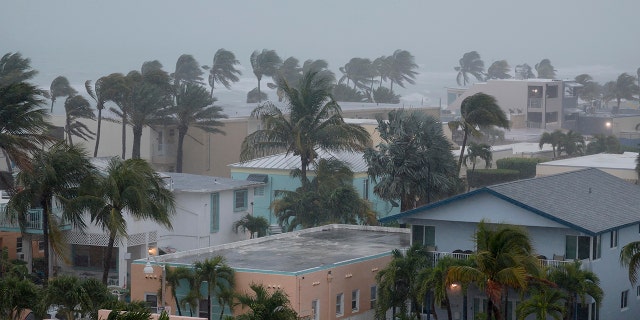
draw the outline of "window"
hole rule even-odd
[[[423,246],[428,246],[435,247],[435,226],[430,226],[412,225],[412,243],[419,243],[425,245]]]
[[[363,182],[363,199],[368,200],[369,198],[369,181],[368,179],[364,179]]]
[[[343,310],[344,302],[344,295],[343,293],[339,293],[336,297],[336,315],[339,316],[343,315],[344,313],[344,308]]]
[[[319,301],[320,300],[316,299],[312,301],[312,307],[311,305],[313,320],[320,320],[320,316],[319,309],[320,311],[319,305]]]
[[[567,235],[566,237],[565,258],[570,260],[579,259],[577,260],[589,259],[591,251],[591,237],[585,236],[577,236]]]
[[[254,187],[254,196],[259,197],[265,196],[264,195],[265,191],[265,187],[264,186]]]
[[[219,209],[219,195],[218,193],[215,193],[211,194],[211,201],[210,199],[211,205],[211,214],[211,219],[210,232],[213,233],[219,231],[220,214]]]
[[[616,230],[612,230],[610,233],[610,248],[614,248],[617,247],[618,243],[618,231]]]
[[[151,294],[147,293],[146,295],[145,293],[145,302],[147,306],[147,307],[151,313],[157,313],[157,308],[158,304],[157,295],[155,294]]]
[[[637,298],[640,298],[640,285],[636,287],[636,294]]]
[[[16,240],[16,253],[18,254],[23,252],[22,243],[22,237],[18,237]]]
[[[38,250],[40,251],[44,251],[45,247],[44,249],[45,245],[44,247],[44,241],[38,241]]]
[[[206,299],[200,299],[199,304],[198,316],[201,318],[210,319],[208,311],[208,300]]]
[[[628,296],[629,290],[626,290],[621,293],[621,302],[620,306],[622,310],[623,309],[627,308],[628,304]]]
[[[549,85],[548,87],[547,85],[547,90],[546,94],[547,98],[557,98],[558,96],[558,86],[553,86]]]
[[[370,309],[374,309],[377,298],[377,286],[375,285],[370,287]]]
[[[246,188],[241,190],[235,190],[234,193],[234,212],[242,211],[246,211],[247,209],[247,197],[248,193]]]
[[[599,235],[592,238],[593,244],[593,259],[600,259],[601,257],[601,235]]]
[[[351,306],[352,312],[357,312],[359,309],[359,289],[352,291],[352,295]]]

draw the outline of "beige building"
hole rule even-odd
[[[143,273],[147,259],[135,260],[131,270],[131,299],[151,302],[151,308],[156,301],[161,282],[162,269],[158,264],[164,265],[170,268],[179,266],[192,267],[195,262],[221,255],[235,271],[235,291],[247,292],[251,283],[262,284],[270,290],[281,289],[288,295],[291,305],[300,316],[309,319],[373,319],[373,307],[377,299],[376,274],[388,264],[392,257],[391,252],[395,249],[409,247],[409,229],[345,225],[329,225],[320,227],[183,252],[159,256],[156,261],[151,261],[154,266],[154,275],[148,276]],[[174,297],[167,291],[167,302],[174,314],[176,309]],[[187,294],[188,288],[179,287],[176,292],[179,300]],[[212,314],[220,314],[219,306],[215,300],[212,306]],[[234,315],[246,312],[238,307],[232,311]],[[189,314],[184,309],[182,314]],[[206,310],[206,306],[199,309]]]
[[[536,176],[540,177],[552,175],[560,173],[574,171],[586,168],[596,168],[622,179],[634,183],[638,183],[638,175],[635,170],[638,153],[632,152],[626,152],[622,154],[611,154],[603,153],[578,157],[540,163],[536,166]]]

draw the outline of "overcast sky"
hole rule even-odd
[[[549,58],[560,74],[575,76],[576,70],[606,70],[633,74],[640,65],[640,0],[594,1],[547,0],[527,1],[503,0],[433,1],[429,0],[411,1],[347,1],[343,0],[289,1],[188,1],[184,0],[86,1],[30,1],[4,0],[0,6],[0,53],[19,51],[32,60],[32,66],[41,72],[37,81],[46,86],[56,75],[66,75],[73,82],[78,83],[114,72],[125,72],[139,68],[144,61],[158,59],[171,72],[180,54],[191,53],[202,64],[210,64],[216,49],[223,48],[233,51],[245,69],[245,76],[252,76],[248,57],[256,49],[275,49],[282,58],[294,56],[302,61],[306,59],[327,59],[335,72],[352,57],[374,58],[390,54],[396,49],[406,49],[413,54],[423,73],[451,72],[465,52],[474,50],[479,52],[487,67],[495,60],[506,59],[512,67],[525,62],[532,66],[544,58]],[[441,86],[455,85],[455,77]]]

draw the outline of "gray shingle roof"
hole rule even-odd
[[[263,183],[259,182],[242,180],[238,180],[227,178],[181,173],[169,172],[162,172],[161,175],[170,177],[172,181],[172,187],[174,191],[189,192],[202,192],[206,193],[217,192],[225,190],[230,190],[243,188],[255,185],[262,185]]]
[[[300,167],[300,157],[292,154],[281,153],[278,154],[255,159],[244,162],[235,163],[228,165],[232,168],[243,168],[266,169],[285,170],[289,171]],[[340,151],[336,152],[319,149],[316,151],[318,155],[318,159],[336,159],[346,163],[354,173],[359,173],[366,172],[368,168],[367,164],[363,157],[363,152],[352,152]],[[315,166],[311,165],[308,169],[314,170]]]

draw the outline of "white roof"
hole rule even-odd
[[[603,153],[572,158],[552,161],[541,163],[537,166],[557,166],[580,167],[606,168],[613,169],[620,169],[635,170],[638,153],[632,152],[626,152],[622,154],[613,154]]]
[[[300,167],[300,157],[295,155],[292,153],[282,153],[255,159],[243,162],[236,163],[228,165],[232,168],[245,168],[264,169],[287,170],[289,171]],[[337,159],[347,164],[354,173],[359,173],[366,172],[368,168],[367,164],[363,157],[364,153],[360,152],[335,152],[318,149],[316,151],[318,155],[318,159]],[[312,164],[309,168],[310,170],[314,170],[315,166]]]

